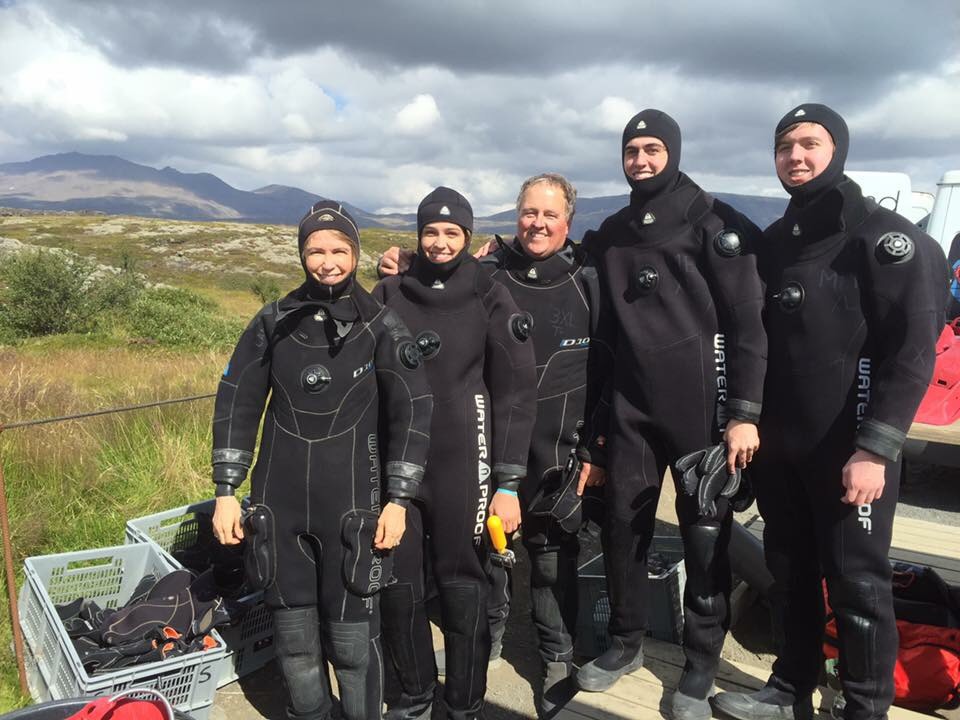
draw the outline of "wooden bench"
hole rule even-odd
[[[891,560],[924,565],[934,568],[948,584],[960,587],[960,527],[950,526],[919,519],[897,516],[894,521],[892,544],[890,554]],[[743,523],[745,528],[762,541],[764,523],[759,514]]]
[[[909,430],[903,450],[903,456],[906,462],[915,460],[930,464],[941,465],[949,467],[960,467],[960,422],[945,426],[937,426],[918,423],[914,423]]]

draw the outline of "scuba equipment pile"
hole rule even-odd
[[[82,598],[54,607],[87,673],[93,674],[144,663],[159,661],[189,653],[217,647],[217,641],[209,634],[212,629],[231,622],[223,600],[216,592],[212,571],[196,576],[188,570],[180,568],[158,579],[155,575],[148,575],[142,579],[126,604],[115,610],[105,610],[94,601]]]
[[[894,605],[899,642],[894,670],[895,705],[921,712],[931,712],[943,708],[951,709],[960,706],[960,589],[949,587],[933,568],[897,562],[893,566],[893,582]],[[827,601],[827,623],[825,629],[823,648],[827,661],[828,674],[843,674],[842,658],[838,659],[839,653],[836,617],[830,607],[825,583],[824,594]],[[832,710],[835,716],[842,710],[843,696],[838,694]]]

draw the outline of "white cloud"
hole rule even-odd
[[[603,97],[597,109],[597,126],[604,131],[615,132],[621,132],[627,120],[639,111],[635,104],[623,98],[614,96]]]
[[[905,75],[898,77],[895,86],[891,92],[848,118],[852,131],[862,130],[871,132],[885,139],[916,135],[936,140],[951,141],[955,149],[960,138],[960,68],[955,65],[942,76],[929,76]]]
[[[392,3],[345,4],[320,10],[308,3],[286,2],[283,13],[248,0],[140,2],[133,6],[113,1],[33,0],[0,9],[0,163],[71,150],[114,154],[157,167],[168,164],[187,172],[210,171],[244,190],[279,182],[367,207],[413,210],[424,193],[442,183],[466,193],[479,214],[510,206],[522,179],[550,169],[568,174],[584,197],[626,193],[619,157],[620,130],[635,110],[657,106],[675,117],[683,129],[682,168],[715,192],[779,192],[770,150],[772,128],[784,110],[806,99],[827,102],[846,115],[855,134],[850,158],[860,166],[913,168],[935,177],[960,163],[957,148],[960,71],[955,44],[946,49],[939,29],[921,45],[878,43],[904,2],[893,0],[868,18],[851,9],[825,13],[823,0],[810,0],[811,31],[792,38],[769,32],[784,22],[781,8],[731,0],[724,32],[692,22],[693,10],[663,10],[656,35],[638,48],[623,5],[584,15],[543,3],[518,6],[513,13],[485,16],[474,3],[452,3],[444,17],[444,34],[410,21],[427,0],[413,0],[400,11]],[[532,52],[528,27],[535,21],[548,41]],[[349,38],[323,32],[332,14],[345,16],[338,26]],[[903,27],[921,24],[912,14]],[[354,12],[367,19],[353,27]]]
[[[394,127],[400,134],[415,136],[424,134],[438,124],[441,118],[438,106],[432,95],[428,94],[419,94],[413,100],[401,108],[396,114]]]

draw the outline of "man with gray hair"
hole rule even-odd
[[[496,279],[507,287],[520,309],[530,315],[538,376],[538,407],[527,466],[528,472],[519,489],[523,529],[522,541],[530,556],[532,613],[538,636],[544,682],[538,706],[541,715],[550,715],[558,704],[572,695],[573,636],[577,614],[577,580],[578,534],[592,505],[600,513],[602,504],[585,491],[579,481],[579,464],[574,455],[593,385],[601,383],[613,361],[609,347],[590,340],[599,320],[599,286],[597,274],[580,247],[567,237],[576,202],[576,191],[568,180],[557,173],[544,173],[525,180],[517,197],[517,236],[509,242],[497,237],[481,261]],[[502,639],[509,602],[503,571],[493,569],[494,592],[500,599],[491,603],[491,634],[495,653]],[[393,248],[381,259],[380,272],[391,275],[407,260]],[[595,473],[591,482],[602,485],[602,473]]]

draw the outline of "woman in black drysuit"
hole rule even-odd
[[[256,525],[248,527],[248,573],[265,588],[265,603],[274,610],[276,652],[289,695],[288,717],[299,720],[326,720],[333,709],[324,658],[331,662],[338,679],[342,715],[350,720],[374,720],[382,716],[382,667],[377,590],[389,581],[389,556],[379,553],[396,545],[403,534],[406,510],[423,477],[428,446],[432,397],[414,340],[394,312],[382,306],[355,282],[359,243],[357,225],[339,203],[322,200],[300,222],[298,243],[307,281],[284,298],[261,308],[241,337],[218,388],[213,425],[213,475],[218,497],[213,529],[222,543],[234,543],[244,536],[234,490],[243,482],[251,463],[264,404],[269,397],[252,485]]]
[[[374,294],[403,319],[417,339],[435,400],[430,451],[421,500],[410,509],[407,532],[396,553],[394,572],[398,582],[382,592],[384,638],[401,682],[403,696],[387,715],[393,719],[429,717],[436,680],[436,669],[430,631],[424,608],[424,551],[429,552],[440,598],[446,656],[445,701],[450,718],[475,718],[482,714],[490,640],[487,618],[489,549],[485,526],[488,511],[519,517],[518,484],[524,476],[536,402],[535,360],[529,336],[529,317],[521,313],[505,288],[494,280],[466,250],[474,220],[469,203],[457,192],[441,187],[428,194],[418,207],[419,250],[409,273],[381,280]]]
[[[760,429],[764,446],[753,466],[757,502],[765,522],[764,541],[767,564],[775,580],[770,602],[783,637],[767,686],[752,694],[721,692],[715,705],[729,715],[746,720],[813,717],[812,695],[821,672],[824,619],[823,579],[838,626],[840,673],[847,720],[885,719],[894,695],[893,671],[897,650],[889,554],[900,479],[900,450],[935,366],[935,343],[943,327],[949,272],[939,245],[906,219],[863,196],[859,187],[843,173],[850,136],[844,119],[826,106],[807,102],[786,113],[775,130],[775,160],[778,177],[792,198],[783,217],[767,228],[757,260],[767,292],[764,319],[769,339],[769,359]]]
[[[598,447],[597,430],[587,428],[586,439],[595,463],[607,453],[603,542],[611,609],[611,649],[579,670],[577,681],[582,690],[604,691],[624,674],[640,666],[649,605],[646,561],[663,474],[683,456],[726,439],[738,465],[748,462],[754,451],[767,349],[761,321],[762,291],[751,249],[760,231],[731,207],[710,197],[679,170],[681,131],[671,117],[657,110],[644,110],[629,121],[623,133],[621,158],[632,190],[629,206],[605,220],[598,232],[583,238],[588,252],[596,258],[607,309],[617,319],[606,342],[615,349],[606,447]],[[684,597],[684,635],[685,669],[670,709],[674,719],[691,720],[711,717],[708,701],[729,619],[730,568],[727,550],[732,516],[726,498],[719,498],[714,518],[702,515],[696,499],[677,489],[677,511],[684,547],[687,582]]]

